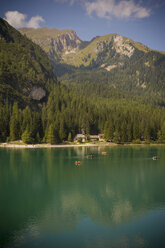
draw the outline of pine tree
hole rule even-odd
[[[10,140],[13,141],[18,140],[20,137],[20,132],[19,117],[19,113],[18,104],[15,102],[13,106],[12,115],[11,114],[10,125]]]
[[[46,137],[47,144],[48,143],[53,144],[57,143],[55,141],[55,133],[53,125],[51,124],[48,129],[47,139]]]
[[[31,133],[33,128],[32,125],[33,127],[32,122],[32,113],[28,105],[23,111],[23,117],[22,128],[22,132],[24,132],[27,128]]]
[[[66,126],[63,120],[61,118],[60,123],[60,127],[59,132],[60,140],[62,141],[66,139],[67,137]]]
[[[10,132],[9,127],[10,119],[11,109],[9,105],[7,100],[6,100],[4,105],[0,104],[0,141],[6,141],[7,137],[9,137]]]
[[[121,141],[121,136],[118,130],[117,129],[114,133],[114,136],[113,141],[116,143],[120,143]]]
[[[34,142],[34,140],[31,133],[27,128],[23,133],[21,137],[23,142],[29,144],[35,143]]]
[[[72,136],[71,132],[69,132],[68,139],[69,142],[72,142]]]
[[[164,121],[161,127],[161,130],[159,130],[158,135],[158,141],[162,143],[164,143],[165,141],[165,121]]]
[[[135,140],[140,138],[139,129],[139,125],[137,120],[135,120],[133,124],[133,137]]]
[[[39,144],[41,141],[40,135],[38,131],[36,137],[36,142]]]

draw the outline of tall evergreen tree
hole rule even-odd
[[[20,130],[19,115],[18,103],[16,101],[13,106],[12,113],[10,121],[10,140],[14,141],[19,139],[20,137]]]
[[[47,138],[46,139],[47,143],[54,144],[56,143],[55,138],[55,131],[53,125],[51,124],[48,129]]]
[[[30,129],[26,129],[23,133],[21,137],[23,142],[29,144],[35,143],[34,142],[34,138],[33,140],[32,133],[28,130]]]

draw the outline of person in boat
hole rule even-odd
[[[83,163],[80,161],[75,161],[75,165],[81,165]]]

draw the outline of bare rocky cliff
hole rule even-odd
[[[66,51],[64,52],[68,51],[69,52],[73,50],[74,49],[78,49],[80,44],[81,44],[81,42],[78,37],[74,31],[69,31],[64,34],[60,35],[58,35],[57,39],[53,39],[52,37],[51,42],[51,46],[54,46],[56,49],[56,51],[61,51],[59,52]]]
[[[55,28],[45,28],[33,29],[25,28],[20,30],[20,32],[27,35],[33,41],[42,47],[48,55],[53,63],[57,66],[57,64],[67,65],[77,67],[79,68],[81,66],[88,67],[101,68],[110,71],[117,67],[121,68],[125,62],[131,59],[135,56],[137,51],[144,55],[152,50],[140,43],[134,41],[126,37],[116,34],[110,34],[103,36],[98,36],[93,39],[89,42],[81,41],[74,30],[59,30]]]
[[[52,29],[46,28],[32,29],[26,28],[25,28],[18,30],[23,34],[24,34],[33,41],[39,45],[52,57],[57,57],[61,56],[62,53],[68,53],[75,52],[79,47],[82,42],[78,37],[75,31],[71,30],[60,30],[53,28]]]

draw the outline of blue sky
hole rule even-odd
[[[29,1],[21,0],[2,0],[0,11],[0,16],[6,19],[10,24],[16,28],[25,27],[54,27],[60,29],[74,29],[81,40],[89,40],[98,35],[102,35],[110,33],[115,33],[129,37],[136,41],[139,41],[153,49],[165,51],[165,0],[156,0],[158,1],[150,0],[27,0]]]

